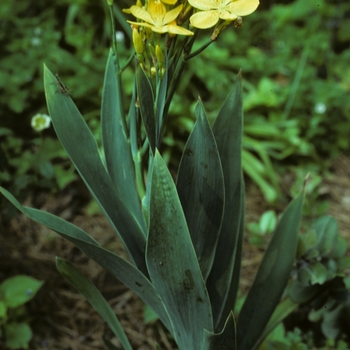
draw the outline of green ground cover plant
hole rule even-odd
[[[23,276],[19,275],[7,279],[0,284],[0,340],[7,349],[29,349],[29,343],[32,337],[32,332],[30,326],[29,327],[30,316],[26,310],[24,303],[25,304],[34,297],[43,284],[43,282],[28,276]]]

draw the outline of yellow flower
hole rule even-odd
[[[250,14],[255,11],[259,4],[259,0],[188,0],[188,3],[193,7],[202,11],[200,11],[191,16],[190,21],[191,25],[197,28],[204,29],[212,27],[218,23],[219,19],[227,21],[231,21],[235,20],[239,16],[245,16]]]
[[[131,6],[130,13],[136,17],[145,22],[137,22],[127,21],[134,25],[148,27],[153,31],[161,34],[166,33],[182,35],[193,35],[193,32],[181,27],[176,24],[176,19],[180,13],[184,5],[180,5],[173,9],[168,12],[164,3],[159,0],[149,0],[147,10],[144,9],[137,6]],[[169,4],[177,2],[172,0],[162,0]]]

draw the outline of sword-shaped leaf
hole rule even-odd
[[[299,224],[301,219],[303,199],[303,193],[301,193],[291,202],[283,214],[278,224],[263,258],[253,284],[249,292],[239,315],[237,327],[237,342],[239,349],[253,349],[260,336],[264,330],[281,297],[288,280],[295,259],[298,239]]]
[[[225,203],[224,214],[214,262],[212,269],[207,281],[207,286],[212,306],[214,319],[215,332],[219,332],[223,327],[229,313],[233,310],[238,287],[238,278],[235,278],[239,272],[239,268],[235,268],[235,261],[240,261],[241,248],[236,245],[242,243],[241,237],[243,230],[243,226],[244,200],[242,188],[243,184],[242,178],[241,159],[243,114],[242,105],[242,97],[241,76],[239,75],[235,83],[232,91],[224,103],[213,126],[213,131],[220,155],[224,178],[225,192]]]
[[[208,122],[202,102],[199,100],[195,112],[197,121],[193,130],[186,144],[182,157],[177,178],[177,189],[192,240],[201,269],[204,280],[206,280],[212,266],[215,255],[215,251],[222,221],[224,205],[224,184],[221,163],[215,139],[210,126]]]
[[[144,257],[145,245],[145,236],[139,224],[124,202],[124,199],[113,183],[102,163],[99,153],[96,141],[79,111],[71,99],[58,83],[55,77],[45,65],[44,72],[45,91],[48,108],[55,130],[60,141],[93,196],[120,237],[131,257],[140,270],[147,274]]]
[[[204,345],[201,350],[237,350],[236,339],[236,333],[234,317],[232,312],[231,312],[225,323],[224,328],[221,333],[212,333],[205,331],[205,336]]]
[[[200,349],[203,339],[204,328],[212,333],[213,329],[210,302],[187,226],[185,218],[176,190],[175,185],[165,163],[157,150],[155,155],[152,173],[150,201],[150,224],[146,252],[146,260],[151,280],[163,302],[176,331],[173,335],[180,349],[184,350],[191,349]]]
[[[154,96],[151,83],[140,65],[138,65],[136,69],[136,76],[137,96],[143,122],[151,149],[153,154],[155,150],[156,136],[155,113],[155,107]]]
[[[110,176],[126,206],[130,209],[132,213],[137,219],[144,233],[147,232],[144,218],[142,213],[140,199],[137,190],[134,167],[131,155],[130,145],[127,138],[122,99],[121,82],[120,72],[116,72],[114,61],[117,59],[111,50],[110,50],[105,73],[103,92],[102,98],[101,119],[102,139],[107,169]]]

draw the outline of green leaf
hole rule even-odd
[[[49,213],[23,206],[7,191],[0,187],[0,190],[13,205],[24,214],[33,220],[55,231],[63,237],[73,243],[87,255],[107,270],[114,276],[137,294],[143,301],[151,306],[159,316],[164,325],[171,331],[172,327],[162,302],[154,286],[150,283],[149,279],[130,263],[126,261],[117,255],[109,251],[102,248],[92,237],[82,230],[74,225],[64,220]]]
[[[225,323],[224,328],[221,333],[216,334],[205,331],[205,336],[204,345],[201,350],[237,350],[236,337],[236,333],[234,317],[232,312],[231,312]]]
[[[104,298],[96,287],[92,284],[90,280],[83,275],[80,271],[67,261],[56,257],[56,265],[58,270],[87,300],[106,322],[114,334],[122,344],[125,350],[133,350],[124,331],[118,319],[114,313],[111,307]]]
[[[242,149],[242,166],[244,171],[259,187],[262,192],[263,192],[264,196],[269,203],[273,203],[276,199],[278,195],[275,187],[273,186],[265,179],[266,175],[266,169],[263,163],[255,156],[246,150]]]
[[[281,324],[284,319],[294,311],[296,310],[299,305],[300,304],[294,301],[290,298],[286,298],[280,303],[279,303],[265,328],[263,333],[262,333],[258,343],[259,344],[279,325]]]
[[[324,216],[320,218],[315,222],[314,221],[313,227],[316,232],[317,238],[317,242],[316,247],[320,253],[321,256],[326,256],[332,251],[335,246],[337,242],[338,232],[338,223],[333,217],[329,216]]]
[[[215,139],[205,114],[203,104],[199,101],[195,110],[197,121],[193,130],[187,142],[182,156],[177,178],[177,190],[186,219],[193,245],[195,249],[204,280],[206,280],[213,263],[223,215],[224,203],[224,183],[221,163]]]
[[[147,232],[144,218],[142,213],[140,199],[137,190],[135,176],[134,165],[132,160],[130,147],[126,133],[126,126],[124,120],[124,112],[123,108],[120,76],[120,72],[116,73],[114,61],[117,60],[111,49],[110,51],[106,68],[102,98],[101,119],[102,138],[104,151],[108,172],[113,182],[118,189],[120,197],[123,198],[125,204],[137,219],[144,232]]]
[[[39,281],[31,277],[18,275],[7,279],[1,283],[0,288],[0,295],[2,300],[8,308],[14,308],[24,304],[33,298],[37,292],[45,282]]]
[[[349,302],[345,302],[336,306],[335,308],[330,310],[329,312],[325,312],[322,322],[321,327],[323,335],[327,337],[328,338],[335,339],[339,337],[341,330],[342,332],[342,328],[340,325],[341,319],[344,317],[348,317],[349,307]],[[347,309],[346,311],[343,309]]]
[[[309,284],[305,286],[306,285],[297,280],[292,280],[292,281],[288,289],[288,294],[292,300],[298,303],[304,303],[309,301],[315,297],[315,296],[321,289],[319,285],[315,285],[311,286]]]
[[[161,144],[161,136],[164,126],[164,124],[166,120],[166,114],[164,117],[164,109],[166,101],[167,90],[168,86],[168,60],[167,63],[167,68],[164,75],[161,80],[158,84],[157,102],[156,119],[156,147],[159,148]]]
[[[144,257],[145,245],[145,234],[137,221],[125,204],[124,199],[119,191],[114,185],[102,163],[99,153],[96,141],[86,123],[75,105],[68,95],[60,90],[57,86],[57,82],[55,77],[45,65],[44,72],[45,91],[48,108],[55,130],[60,141],[93,196],[99,204],[104,213],[121,239],[131,258],[142,272],[147,273]]]
[[[348,244],[347,240],[343,237],[338,235],[335,246],[334,245],[332,249],[329,253],[328,256],[329,258],[338,259],[342,257],[346,254],[347,250]]]
[[[200,349],[203,338],[203,329],[213,330],[210,302],[187,226],[184,214],[171,176],[158,151],[155,155],[152,172],[150,202],[150,225],[146,251],[146,259],[150,277],[165,306],[174,327],[174,337],[180,350],[193,349]]]
[[[302,282],[306,286],[309,282],[311,285],[318,284],[322,284],[327,280],[328,272],[326,267],[320,262],[316,261],[313,261],[309,263],[305,263],[298,272],[298,280]]]
[[[4,325],[4,329],[6,340],[6,345],[8,349],[28,349],[29,347],[29,343],[33,335],[31,330],[28,324],[24,323],[10,323]]]
[[[308,230],[305,234],[301,233],[298,238],[297,255],[298,258],[302,257],[305,254],[309,251],[315,246],[317,242],[317,238],[316,233],[314,230]]]
[[[224,214],[219,239],[216,250],[215,257],[211,272],[207,281],[207,286],[212,306],[214,321],[214,328],[215,332],[221,331],[230,312],[234,309],[234,305],[237,293],[239,276],[239,269],[234,266],[236,262],[240,262],[241,256],[241,235],[243,231],[244,195],[242,189],[243,187],[241,161],[243,113],[242,108],[242,97],[241,76],[239,75],[235,83],[232,91],[224,103],[213,126],[213,133],[215,137],[219,152],[224,176],[225,194],[224,204],[225,202]]]
[[[277,221],[277,217],[275,212],[273,210],[269,210],[265,212],[264,212],[261,217],[259,223],[260,233],[263,235],[271,233],[275,229]]]
[[[239,316],[237,328],[238,347],[241,349],[252,349],[256,344],[271,316],[280,300],[281,296],[289,278],[295,258],[297,246],[299,225],[301,218],[303,198],[303,193],[300,193],[289,205],[282,216],[279,222],[261,263],[253,284],[248,294]]]
[[[154,96],[151,84],[148,78],[139,63],[136,72],[136,81],[138,101],[142,119],[144,124],[149,143],[153,154],[155,150],[156,134],[154,103]]]
[[[143,315],[144,323],[150,323],[159,319],[158,315],[157,314],[149,305],[145,305]]]

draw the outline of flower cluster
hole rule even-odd
[[[132,15],[137,18],[143,22],[139,22],[127,21],[131,24],[137,26],[141,26],[149,28],[154,32],[162,34],[167,33],[175,35],[192,35],[194,33],[176,24],[176,20],[183,9],[183,5],[180,5],[172,9],[169,9],[169,6],[174,5],[178,0],[173,1],[169,0],[164,1],[156,0],[149,0],[147,8],[141,7],[137,5],[132,6],[129,10]]]
[[[175,0],[145,0],[144,4],[139,0],[135,4],[123,12],[133,15],[137,19],[136,21],[128,20],[133,29],[133,41],[138,60],[148,74],[156,75],[157,68],[161,78],[164,71],[164,63],[158,58],[163,56],[161,49],[160,40],[161,34],[168,34],[168,41],[165,47],[168,47],[173,37],[180,35],[190,37],[194,35],[194,30],[201,29],[207,29],[215,26],[214,30],[210,38],[211,42],[215,41],[219,35],[230,23],[234,22],[236,27],[242,25],[242,17],[250,14],[256,10],[259,4],[259,0],[185,0],[181,1]],[[189,55],[190,47],[193,43],[193,40],[190,45],[184,46],[184,53],[186,57],[194,56],[196,53]],[[198,53],[206,47],[205,45]]]
[[[216,25],[220,19],[226,21],[231,22],[235,20],[239,17],[248,15],[255,11],[259,4],[259,0],[190,0],[175,7],[177,0],[147,0],[145,6],[138,0],[137,4],[124,12],[130,13],[139,20],[139,22],[127,21],[133,25],[150,28],[154,32],[162,34],[167,33],[174,35],[193,35],[193,32],[181,26],[176,23],[177,19],[187,17],[183,15],[188,13],[193,9],[194,12],[190,18],[190,23],[192,27],[202,29],[210,28]]]

